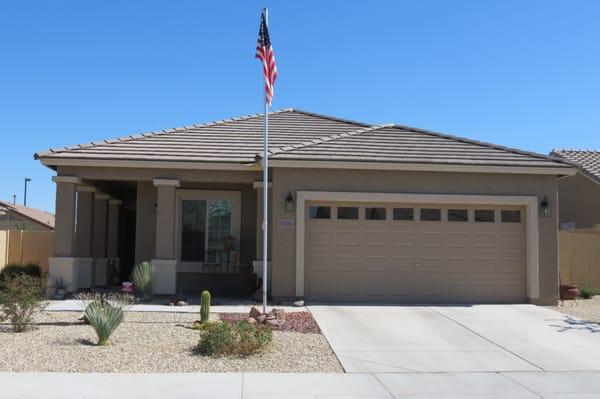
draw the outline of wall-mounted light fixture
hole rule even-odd
[[[549,203],[548,198],[545,196],[540,203],[541,210],[544,217],[548,217],[551,216],[551,211]]]
[[[289,213],[294,212],[294,199],[291,193],[292,192],[289,192],[286,198],[285,203],[285,211]]]

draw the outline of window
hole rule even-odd
[[[478,209],[476,210],[475,211],[475,221],[478,222],[494,222],[495,220],[495,214],[494,210],[484,210]]]
[[[468,210],[466,209],[448,209],[447,215],[448,217],[448,221],[451,222],[467,222],[468,220]]]
[[[420,220],[423,221],[440,221],[441,219],[441,209],[431,208],[423,208],[421,209],[421,213]]]
[[[231,202],[226,200],[183,200],[181,222],[182,226],[181,239],[181,261],[208,262],[220,262],[226,251],[232,249],[230,243],[232,236],[232,210]]]
[[[357,220],[358,218],[359,213],[358,211],[358,207],[338,207],[337,210],[337,217],[338,219],[347,220]]]
[[[410,221],[414,220],[414,209],[412,208],[394,208],[393,211],[393,220]]]
[[[309,209],[309,217],[312,219],[330,219],[331,217],[331,208],[328,206],[310,206]]]
[[[386,220],[386,208],[373,207],[371,208],[367,207],[366,209],[365,207],[365,219],[370,220]]]
[[[241,192],[231,191],[184,190],[178,190],[177,196],[179,205],[178,228],[179,232],[178,239],[179,261],[188,263],[188,266],[182,265],[184,269],[189,266],[190,270],[184,271],[193,271],[191,263],[228,263],[236,259],[236,251],[239,251],[241,200]]]
[[[181,261],[204,261],[206,249],[206,201],[182,200],[182,212],[181,221],[182,225],[181,238]]]
[[[504,223],[520,223],[521,221],[521,211],[517,210],[502,210],[501,213],[501,221]]]

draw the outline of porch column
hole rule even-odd
[[[96,193],[94,197],[94,213],[93,236],[92,256],[94,257],[93,282],[94,286],[105,286],[107,278],[107,225],[108,205],[109,195],[102,193]]]
[[[49,258],[49,277],[53,280],[61,279],[66,285],[69,291],[77,289],[77,270],[74,266],[75,244],[74,229],[76,194],[76,187],[81,181],[78,177],[70,176],[55,176],[51,179],[56,183],[56,207],[54,241],[54,257]]]
[[[75,236],[75,249],[76,261],[78,272],[77,284],[78,288],[90,288],[92,279],[92,271],[93,265],[92,248],[93,217],[95,188],[87,185],[79,185],[76,190],[77,192],[77,198]]]
[[[257,259],[253,261],[253,271],[258,277],[262,279],[263,271],[263,229],[262,225],[263,219],[263,181],[255,181],[253,186],[257,194],[257,203],[256,201],[257,209],[256,214],[257,214],[256,237],[256,255]],[[269,235],[268,250],[270,254],[272,237],[272,226],[274,222],[271,212],[269,216],[269,222],[268,231]],[[268,181],[269,195],[270,200],[272,198],[271,191],[272,183]],[[270,256],[267,256],[268,263],[269,277],[271,274]],[[271,278],[267,279],[269,287],[270,289],[270,285]],[[269,209],[273,209],[271,201]]]
[[[175,246],[175,226],[176,204],[176,189],[180,184],[179,179],[157,179],[152,180],[157,189],[156,222],[156,234],[155,257],[152,261],[154,268],[153,291],[158,294],[176,294],[176,268],[177,264]]]
[[[119,269],[118,247],[119,233],[119,214],[122,201],[117,199],[110,199],[108,202],[108,215],[107,238],[107,256],[109,263],[108,268],[118,272]],[[108,285],[112,281],[107,281]],[[111,273],[107,273],[108,276]]]

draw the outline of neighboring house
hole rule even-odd
[[[54,228],[55,220],[54,215],[48,212],[37,209],[11,203],[4,201],[0,201],[0,230],[17,230],[40,231],[52,231]]]
[[[555,303],[558,295],[557,233],[557,178],[575,173],[570,164],[551,157],[404,126],[367,124],[291,109],[270,113],[270,243],[270,295],[276,299],[304,298],[315,301],[379,301],[435,303],[512,302]],[[251,265],[261,259],[262,181],[261,163],[263,116],[250,116],[50,150],[34,156],[57,173],[55,258],[51,258],[50,275],[62,276],[72,289],[89,287],[94,281],[102,283],[107,258],[119,257],[123,246],[130,246],[135,262],[151,260],[155,269],[155,293],[174,294],[180,290],[198,293],[213,274],[237,273],[236,265]]]
[[[559,220],[562,228],[588,228],[596,225],[600,225],[600,150],[584,150],[556,149],[551,152],[552,156],[560,157],[577,165],[578,169],[576,174],[559,180],[559,192],[560,216]]]

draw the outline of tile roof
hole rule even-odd
[[[410,127],[395,125],[373,125],[292,109],[286,109],[269,113],[269,130],[270,160],[379,162],[472,165],[511,166],[560,167],[571,166],[561,160],[547,156]],[[263,115],[257,114],[216,122],[130,136],[82,145],[52,149],[46,152],[35,154],[35,159],[131,160],[248,163],[253,163],[260,159],[262,151]]]
[[[0,207],[11,211],[19,214],[25,217],[41,224],[49,227],[53,229],[55,226],[55,216],[48,212],[34,208],[13,204],[9,202],[3,201],[0,200]]]
[[[551,155],[562,158],[576,164],[582,172],[595,179],[600,183],[600,150],[586,150],[564,149],[554,149],[551,153]]]

